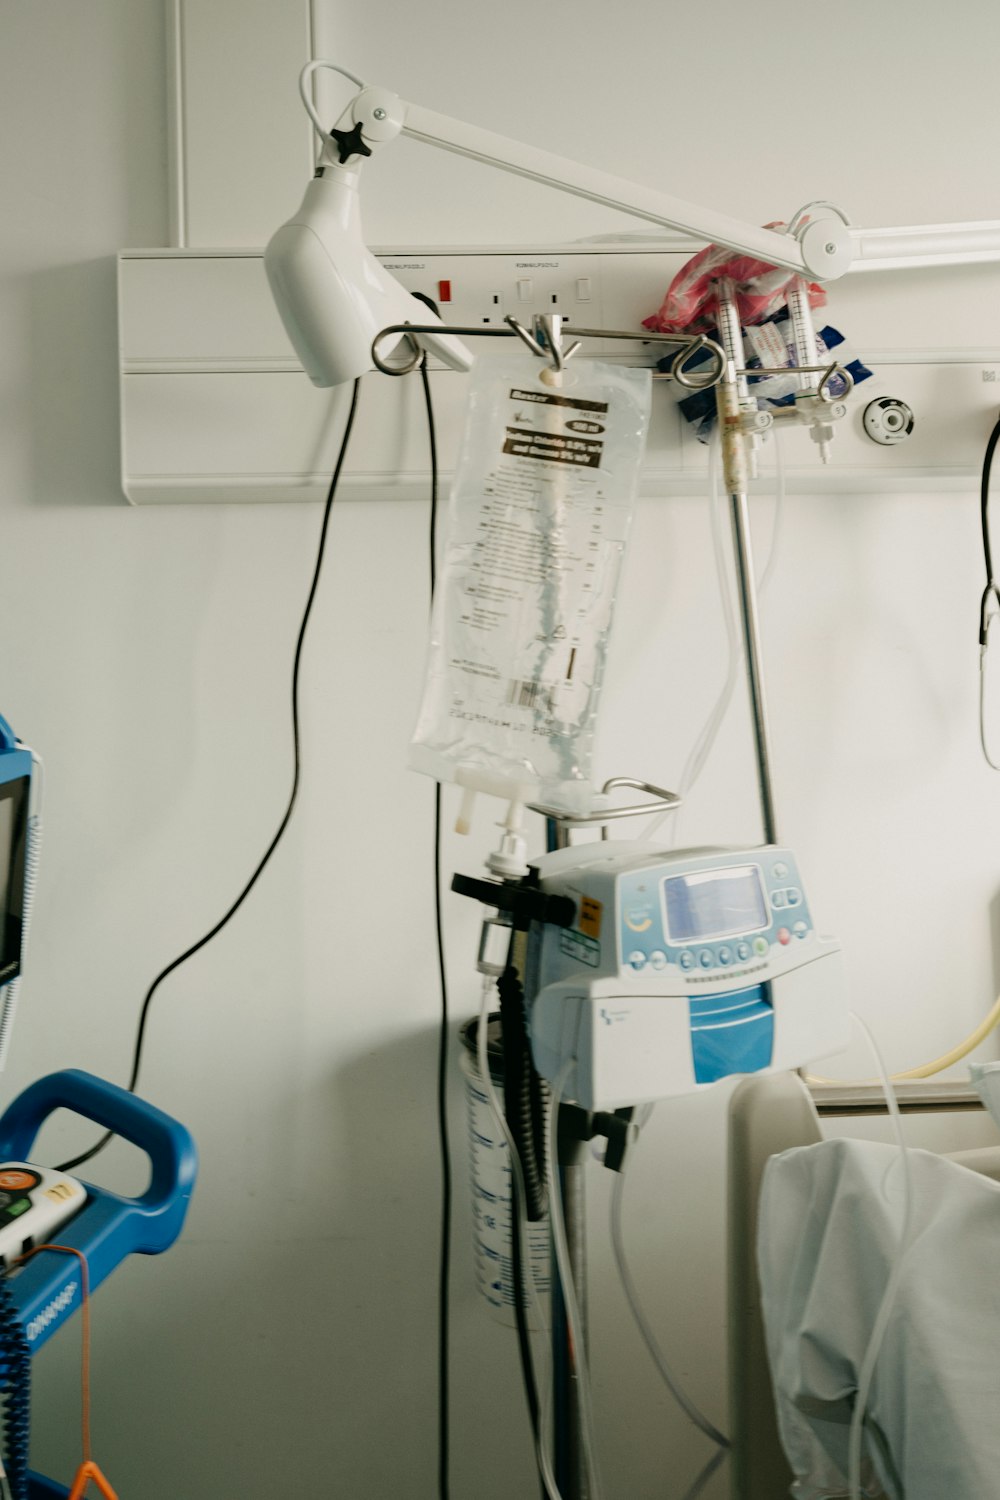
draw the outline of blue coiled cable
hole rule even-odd
[[[0,1359],[3,1365],[3,1389],[0,1401],[3,1413],[4,1443],[4,1461],[12,1500],[28,1500],[28,1480],[31,1362],[30,1350],[13,1296],[8,1273],[4,1271],[0,1278]]]

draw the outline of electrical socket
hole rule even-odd
[[[421,292],[438,302],[442,318],[452,324],[471,327],[500,325],[508,314],[529,327],[536,314],[558,314],[581,327],[602,325],[601,285],[603,256],[584,252],[468,252],[456,251],[401,254],[385,251],[378,253],[383,264],[408,290]],[[442,282],[447,283],[451,300],[441,301]]]

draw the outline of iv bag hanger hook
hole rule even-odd
[[[558,314],[536,314],[533,319],[533,327],[531,332],[509,315],[503,321],[538,357],[550,360],[555,373],[562,373],[566,363],[582,347],[578,339],[568,348],[563,348],[562,341],[563,317]]]
[[[578,339],[567,350],[561,346],[562,318],[552,314],[553,334],[550,347],[544,331],[545,315],[536,315],[534,334],[509,315],[504,320],[504,326],[423,325],[404,323],[388,325],[376,334],[371,346],[371,360],[380,373],[398,377],[412,372],[420,363],[424,352],[414,346],[413,335],[442,332],[451,336],[497,338],[519,337],[536,356],[551,361],[555,370],[559,371],[581,346]],[[661,334],[628,330],[577,327],[568,329],[569,334],[585,338],[639,342],[645,345],[667,344],[681,347],[672,364],[670,375],[654,372],[653,380],[674,379],[691,390],[708,389],[722,378],[725,368],[725,353],[719,344],[702,334]],[[413,351],[409,360],[389,364],[381,357],[380,346],[385,339],[409,337]],[[686,366],[701,350],[709,353],[710,361],[705,371],[687,372]],[[560,322],[559,338],[555,337],[554,324]],[[821,367],[828,378],[832,367]],[[748,373],[758,374],[772,372],[756,370]]]

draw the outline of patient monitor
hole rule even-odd
[[[7,722],[0,716],[0,988],[13,981],[20,974],[25,917],[26,862],[32,773],[33,765],[31,752],[17,742]]]
[[[604,1110],[694,1091],[729,1075],[792,1069],[845,1047],[849,1030],[840,942],[816,931],[794,853],[779,847],[666,851],[649,842],[606,842],[570,846],[539,858],[532,870],[543,893],[571,898],[576,913],[571,927],[535,923],[530,937],[525,992],[535,1069],[550,1081],[562,1080],[562,1094],[588,1109]]]

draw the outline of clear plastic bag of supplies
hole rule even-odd
[[[787,375],[749,377],[748,389],[762,411],[793,405],[799,385],[793,323],[785,309],[775,317],[759,325],[747,325],[742,328],[748,371],[763,367],[788,369]],[[873,375],[835,327],[826,324],[815,332],[817,364],[824,365],[835,359],[848,371],[856,386]],[[708,443],[716,424],[716,399],[714,386],[703,390],[675,392],[678,406],[700,442]],[[827,384],[827,392],[832,400],[841,400],[846,392],[846,383],[840,375],[834,375]],[[703,350],[688,361],[686,369],[692,373],[712,363],[712,354]],[[659,361],[659,370],[669,372],[674,356]],[[717,337],[717,330],[710,330]]]
[[[618,578],[631,520],[650,409],[651,371],[571,360],[559,375],[528,354],[479,360],[472,371],[464,435],[452,494],[446,550],[435,599],[425,691],[411,752],[411,766],[434,777],[518,802],[538,800],[568,812],[589,807],[592,742]]]

